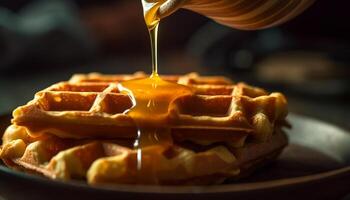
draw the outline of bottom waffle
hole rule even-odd
[[[158,145],[145,148],[143,152],[142,165],[146,167],[137,170],[137,152],[131,148],[133,140],[83,140],[63,139],[50,135],[33,138],[28,135],[25,128],[12,125],[5,132],[3,139],[3,144],[0,155],[7,165],[37,172],[53,179],[67,180],[74,179],[86,179],[89,184],[100,184],[113,183],[132,184],[136,183],[147,184],[211,184],[223,182],[227,178],[237,178],[247,174],[253,169],[274,159],[287,144],[287,136],[281,131],[275,132],[269,141],[262,143],[247,143],[245,147],[237,148],[218,143],[198,148],[198,144],[182,145],[181,143],[167,146]]]

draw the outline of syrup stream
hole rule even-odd
[[[157,146],[161,148],[171,145],[173,143],[169,126],[168,117],[168,112],[169,106],[175,99],[185,95],[192,95],[192,90],[185,86],[169,82],[162,80],[158,74],[158,29],[160,19],[157,14],[159,8],[165,0],[156,1],[152,0],[142,0],[144,11],[145,22],[148,28],[151,42],[152,62],[152,74],[149,78],[137,80],[126,81],[118,84],[119,91],[128,94],[134,105],[128,110],[124,112],[133,119],[137,127],[137,137],[134,144],[134,148],[136,151],[136,182],[141,183],[158,183],[157,176],[157,163],[152,158],[153,153],[145,155],[145,148]],[[143,162],[147,162],[147,163],[144,167]],[[147,161],[145,159],[147,156]]]

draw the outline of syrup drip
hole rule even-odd
[[[144,148],[154,145],[160,145],[165,146],[170,145],[173,143],[169,126],[168,115],[169,106],[173,100],[179,97],[187,95],[192,95],[192,90],[186,86],[162,80],[158,74],[157,41],[159,23],[160,19],[157,15],[157,12],[159,8],[164,1],[160,1],[142,0],[144,12],[145,21],[149,31],[151,44],[152,58],[152,74],[149,78],[122,82],[118,86],[120,92],[128,94],[131,99],[133,104],[132,108],[126,111],[125,114],[131,116],[137,127],[137,138],[134,144],[134,147],[137,152],[137,166],[138,173],[137,178],[143,182],[149,182],[158,183],[154,178],[156,174],[144,172],[142,162],[144,158],[143,151]]]

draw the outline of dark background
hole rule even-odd
[[[292,112],[310,116],[340,125],[350,130],[349,116],[350,84],[350,40],[349,5],[348,1],[338,0],[333,1],[318,0],[314,5],[299,17],[279,27],[256,31],[243,31],[227,28],[189,11],[182,10],[162,21],[160,27],[160,73],[185,73],[195,71],[205,74],[213,75],[220,74],[229,76],[238,81],[244,81],[274,90],[278,90],[287,94]],[[10,0],[1,0],[0,9],[0,113],[8,112],[32,99],[35,92],[61,80],[67,80],[73,73],[97,71],[107,73],[132,73],[139,70],[150,72],[150,57],[148,33],[143,21],[141,3],[137,0],[94,0],[77,0],[73,1],[55,0],[48,1]]]

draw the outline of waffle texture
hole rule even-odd
[[[0,151],[0,157],[10,166],[38,172],[51,178],[64,180],[77,179],[86,179],[90,184],[113,183],[172,184],[204,184],[221,182],[227,178],[237,176],[254,161],[263,163],[276,157],[287,143],[286,137],[280,128],[286,125],[287,101],[281,93],[269,93],[262,89],[250,86],[244,83],[235,83],[224,77],[206,77],[193,73],[185,75],[161,76],[165,80],[185,85],[194,91],[193,95],[180,97],[170,103],[167,116],[174,144],[170,145],[154,145],[143,149],[143,166],[141,170],[136,169],[137,153],[131,146],[137,135],[137,130],[133,119],[123,112],[132,107],[131,99],[125,94],[119,92],[117,84],[124,81],[144,78],[148,76],[142,72],[129,75],[106,75],[92,73],[74,75],[69,81],[57,83],[37,93],[32,101],[16,109],[13,113],[12,125],[7,129],[3,137],[3,144]]]

